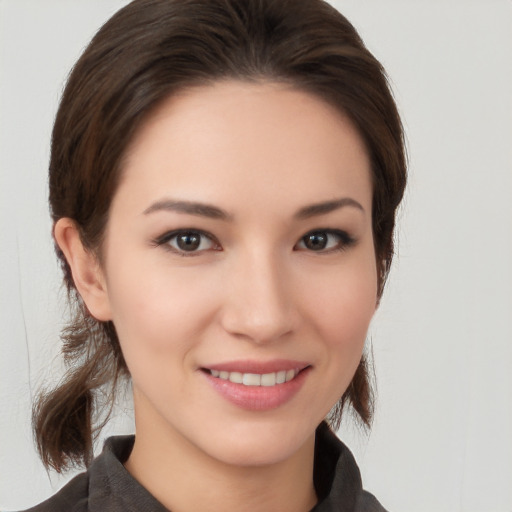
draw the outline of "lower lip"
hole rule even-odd
[[[248,410],[260,411],[274,409],[290,401],[300,390],[309,372],[310,366],[301,371],[295,378],[290,381],[272,386],[247,386],[235,383],[215,377],[208,373],[202,372],[214,389],[224,398],[233,404],[241,408]]]

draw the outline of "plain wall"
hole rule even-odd
[[[375,424],[369,436],[361,435],[349,423],[342,428],[341,437],[351,446],[361,466],[364,484],[392,512],[511,512],[512,506],[512,3],[508,0],[342,0],[331,2],[355,24],[367,44],[388,70],[407,132],[410,163],[410,181],[399,225],[398,254],[385,295],[371,329],[379,395]],[[36,456],[30,430],[30,405],[39,385],[57,380],[60,366],[58,334],[64,319],[64,295],[51,241],[46,179],[51,128],[58,101],[68,71],[98,27],[125,2],[120,0],[0,0],[0,411],[0,510],[19,509],[35,504],[56,491],[69,478],[46,473]],[[134,429],[128,405],[120,409],[102,437]]]

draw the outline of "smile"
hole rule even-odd
[[[204,366],[199,368],[209,384],[218,394],[232,404],[243,409],[255,411],[263,411],[277,408],[292,400],[302,387],[313,369],[311,363],[284,359],[275,359],[270,361],[239,360],[220,363]]]
[[[281,370],[276,372],[262,374],[256,373],[244,373],[233,371],[232,372],[210,369],[205,371],[207,371],[214,377],[222,380],[229,381],[236,384],[241,384],[245,386],[256,386],[271,387],[288,382],[294,379],[298,374],[300,370],[296,369]]]

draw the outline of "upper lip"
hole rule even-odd
[[[307,362],[284,359],[276,359],[269,361],[245,360],[239,360],[217,363],[202,367],[203,369],[233,372],[263,374],[272,373],[285,370],[298,370],[300,371],[311,365]]]

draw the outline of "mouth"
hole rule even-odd
[[[221,363],[211,367],[201,367],[201,371],[214,390],[218,392],[221,396],[236,406],[246,410],[259,411],[274,409],[292,400],[302,387],[307,379],[312,368],[311,364],[288,360],[276,360],[267,362],[249,361],[241,361]]]
[[[236,371],[231,371],[203,368],[202,371],[217,379],[231,382],[235,384],[239,384],[250,387],[272,387],[289,382],[296,378],[299,373],[310,366],[305,366],[307,367],[283,370],[279,370],[275,372],[265,373],[244,373]]]

